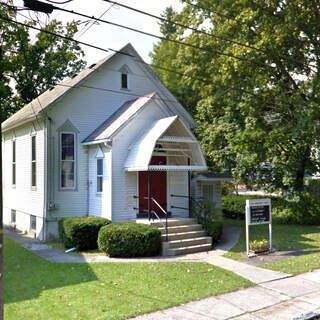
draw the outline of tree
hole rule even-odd
[[[150,54],[152,61],[153,69],[155,72],[170,91],[174,93],[177,98],[191,114],[195,115],[195,106],[198,101],[194,99],[197,97],[197,90],[186,84],[182,76],[184,72],[184,65],[181,69],[177,64],[179,51],[179,47],[174,43],[166,41],[162,41],[154,45],[153,50]],[[165,22],[160,23],[160,30],[164,37],[175,39],[178,29],[174,23],[163,21]],[[163,18],[173,22],[178,20],[178,13],[171,7],[167,7],[161,16]],[[175,70],[177,73],[168,71],[169,70]]]
[[[30,38],[29,28],[13,23],[9,23],[2,20],[0,23],[0,29],[3,55],[2,66],[7,66],[3,71],[4,77],[2,78],[3,84],[0,84],[1,95],[0,99],[5,101],[1,113],[1,119],[4,120],[23,106],[54,85],[67,77],[70,77],[79,72],[87,64],[82,60],[83,52],[78,44],[72,41],[60,38],[44,32],[39,32],[34,40]],[[67,37],[72,38],[77,31],[78,22],[74,21],[64,26],[60,21],[52,20],[45,28],[45,30]],[[5,9],[0,6],[0,16],[14,19],[16,12],[11,10]],[[35,25],[35,22],[25,22],[30,25]]]
[[[184,74],[182,81],[197,92],[196,118],[201,126],[198,132],[206,155],[211,165],[230,172],[236,177],[248,184],[265,184],[277,189],[300,192],[304,190],[304,177],[306,173],[312,174],[319,171],[319,159],[318,155],[320,127],[318,122],[320,114],[319,102],[320,70],[320,6],[317,1],[295,0],[290,1],[278,0],[255,1],[251,0],[228,0],[220,1],[198,0],[191,5],[188,0],[183,0],[186,4],[176,18],[179,23],[197,28],[206,32],[185,31],[180,26],[172,37],[201,48],[202,50],[175,44],[177,52],[173,62]]]

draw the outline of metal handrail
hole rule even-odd
[[[150,197],[150,199],[153,202],[151,203],[155,203],[161,211],[165,214],[166,220],[165,224],[163,223],[161,219],[158,215],[153,209],[153,205],[152,204],[152,208],[150,211],[148,210],[144,210],[148,212],[152,212],[160,222],[163,226],[165,228],[166,236],[166,241],[168,241],[168,214],[160,204],[152,197]],[[140,199],[141,197],[134,195],[133,197],[136,199]],[[143,197],[143,199],[149,199],[148,197]],[[139,208],[134,207],[135,210],[139,210]],[[150,220],[150,214],[149,216],[149,222]]]
[[[165,215],[166,219],[165,227],[166,235],[166,241],[168,241],[168,214],[156,200],[155,200],[152,196],[151,199],[160,209]],[[161,223],[161,220],[159,217],[160,221]]]
[[[186,198],[187,198],[197,206],[201,211],[201,216],[203,213],[204,219],[205,228],[206,228],[207,220],[207,210],[194,198],[190,195],[191,196],[181,195],[177,195],[171,194],[171,197]],[[186,208],[174,206],[170,206],[173,208],[186,209]]]

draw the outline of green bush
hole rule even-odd
[[[110,221],[104,218],[91,216],[84,216],[80,217],[74,217],[66,218],[59,220],[59,235],[60,239],[63,243],[66,248],[75,247],[79,250],[89,250],[97,248],[97,243],[98,233],[101,227],[106,225],[110,223]]]
[[[223,213],[224,217],[231,219],[237,219],[244,220],[245,218],[245,213],[246,199],[253,199],[270,198],[271,202],[272,208],[283,208],[284,204],[284,202],[281,197],[269,196],[264,196],[256,195],[258,196],[250,195],[251,196],[243,195],[232,195],[230,196],[226,196],[222,197],[222,201]]]
[[[161,248],[161,234],[160,230],[149,225],[134,223],[136,222],[118,222],[120,223],[115,223],[102,227],[99,232],[98,239],[98,245],[99,249],[111,257],[127,257],[150,256],[159,255]]]
[[[284,201],[282,207],[277,207],[272,210],[274,218],[273,219],[275,223],[282,224],[290,224],[313,225],[320,225],[320,203],[314,195],[309,193],[304,194],[299,196],[295,196],[294,198]]]
[[[245,219],[245,205],[246,199],[271,198],[272,212],[272,219],[274,223],[281,224],[290,224],[313,225],[320,225],[320,202],[314,194],[310,192],[298,195],[287,195],[286,199],[280,197],[268,196],[238,196],[234,195],[230,196],[226,196],[222,198],[223,204],[223,213],[226,218],[237,219]]]
[[[220,239],[222,235],[223,227],[223,226],[222,222],[214,221],[209,221],[211,222],[207,222],[206,229],[207,233],[212,237],[212,243],[213,245],[217,243]]]

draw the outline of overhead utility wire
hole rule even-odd
[[[38,28],[19,22],[3,17],[0,14],[0,19],[5,20],[5,21],[14,23],[46,33],[48,33],[52,35],[57,37],[61,37],[77,43],[83,44],[90,47],[91,45],[71,38],[56,34],[47,30]],[[165,68],[157,65],[149,64],[138,58],[138,60],[134,59],[136,62],[156,68],[166,71],[174,73],[179,75],[184,76],[184,74],[180,72]],[[250,91],[245,90],[245,89],[228,86],[224,85],[225,88],[242,92],[256,97],[260,99],[262,98],[258,95]],[[104,49],[100,47],[94,46],[92,46],[96,49],[101,50],[106,52],[110,51],[124,55],[129,56],[133,58],[137,58],[137,57],[127,53],[109,48],[108,49]],[[210,82],[198,77],[196,79],[204,83],[209,84]],[[7,5],[7,4],[0,2],[0,3],[12,8],[16,8],[15,7]],[[289,105],[287,101],[281,101],[288,105]],[[304,107],[306,107],[303,105],[299,105]]]
[[[186,29],[191,30],[197,33],[206,35],[207,36],[225,41],[236,44],[240,46],[248,48],[268,55],[268,51],[246,44],[240,42],[235,40],[209,33],[203,30],[198,29],[182,24],[178,22],[155,15],[135,8],[110,0],[102,0],[104,1],[124,8],[153,18],[157,19],[163,22],[167,22]],[[303,63],[287,55],[280,54],[280,56],[298,64],[303,65]],[[186,2],[190,5],[192,3]]]
[[[207,32],[203,30],[201,30],[191,27],[188,26],[172,20],[168,19],[149,13],[129,6],[113,1],[109,0],[108,0],[102,0],[124,8],[150,17],[157,19],[164,22],[168,22],[180,27],[187,29],[215,38],[230,42],[245,47],[256,50],[261,52],[266,53],[266,51],[262,49],[257,48],[237,41],[220,36],[215,35]]]
[[[97,21],[111,25],[131,31],[142,34],[152,37],[157,38],[161,40],[171,42],[189,47],[206,52],[211,53],[216,53],[219,55],[227,56],[227,57],[254,64],[260,66],[264,66],[269,68],[275,71],[275,68],[263,62],[258,62],[241,57],[236,56],[232,54],[223,52],[219,50],[215,50],[203,47],[201,47],[185,42],[160,36],[141,30],[127,26],[116,23],[84,14],[73,10],[69,10],[51,5],[47,4],[49,5],[51,10],[58,10],[76,15],[87,18],[96,20]],[[29,0],[27,2],[35,3],[35,1]],[[38,0],[36,3],[45,4],[39,1]]]

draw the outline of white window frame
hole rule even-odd
[[[33,215],[30,215],[30,231],[36,233],[37,225],[37,217]],[[32,222],[34,218],[35,224],[35,229],[32,228]]]
[[[97,157],[96,160],[96,193],[98,194],[102,194],[103,192],[103,186],[104,170],[104,158],[102,157]],[[102,163],[102,174],[98,174],[98,163],[99,159]],[[101,191],[98,191],[98,183],[100,177],[102,180],[102,185],[101,183],[102,189]]]
[[[16,141],[14,138],[12,141],[12,159],[11,172],[12,176],[11,179],[12,187],[16,188],[17,173],[16,175],[17,171],[16,163],[17,157],[17,146]]]
[[[16,224],[16,210],[15,209],[11,209],[11,224]],[[14,216],[14,220],[13,218]]]
[[[34,135],[31,135],[31,188],[32,190],[36,190],[37,186],[37,144],[36,135],[32,134]],[[36,164],[34,165],[35,171],[35,183],[33,186],[33,164]],[[34,140],[35,154],[35,159],[32,158],[33,150],[33,142]]]
[[[211,201],[211,203],[214,199],[213,195],[214,189],[213,185],[211,184],[203,184],[202,187],[202,195],[203,199],[208,200],[206,201]],[[211,191],[211,195],[210,198],[212,199],[208,199],[204,197],[204,191],[205,187],[209,189],[208,191]]]
[[[72,191],[76,190],[76,178],[77,180],[76,174],[77,170],[76,168],[77,164],[76,153],[76,139],[77,135],[73,132],[61,131],[59,134],[59,170],[59,184],[60,190],[68,190]],[[71,134],[75,137],[74,138],[73,160],[62,160],[62,135],[65,134]],[[63,187],[62,184],[62,162],[65,162],[63,161],[69,162],[73,162],[74,164],[74,180],[73,187]]]

